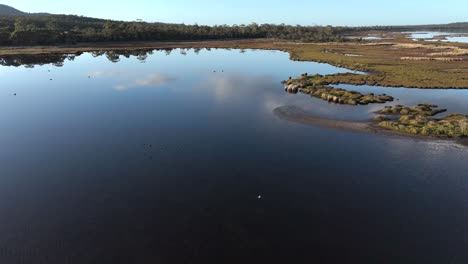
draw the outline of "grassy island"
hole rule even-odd
[[[316,116],[308,113],[300,108],[293,106],[282,106],[274,109],[273,113],[280,118],[295,122],[303,123],[312,125],[357,132],[380,133],[394,135],[400,135],[426,138],[449,139],[455,139],[465,145],[466,145],[468,137],[468,116],[459,114],[450,114],[443,118],[435,118],[424,114],[406,115],[395,114],[394,116],[384,115],[376,115],[372,120],[366,121],[349,121],[330,119]]]
[[[319,74],[309,78],[306,72],[299,79],[284,81],[286,91],[290,93],[297,93],[298,91],[302,93],[311,95],[313,97],[320,98],[326,101],[340,104],[359,105],[365,105],[375,103],[383,103],[393,101],[393,97],[385,94],[379,95],[375,95],[371,93],[365,95],[356,91],[349,91],[344,89],[327,86],[322,82],[321,83]]]
[[[446,111],[446,109],[434,109],[438,106],[426,104],[421,104],[411,107],[407,107],[399,105],[394,107],[387,107],[377,112],[383,116],[378,116],[374,119],[379,122],[378,125],[383,128],[403,133],[441,138],[459,138],[468,137],[468,116],[459,114],[450,114],[443,118],[433,118],[431,117]],[[396,116],[399,118],[393,119],[386,118],[388,115],[392,116]]]

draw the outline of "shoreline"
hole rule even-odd
[[[351,121],[331,119],[326,118],[313,115],[296,106],[282,106],[274,109],[273,111],[274,115],[281,119],[297,123],[308,125],[315,126],[359,133],[366,133],[379,134],[387,136],[393,136],[405,138],[410,138],[428,141],[439,141],[452,142],[463,146],[468,147],[468,138],[452,139],[446,139],[431,137],[427,137],[419,135],[408,134],[383,128],[376,125],[375,122],[369,121]]]
[[[30,55],[54,53],[70,53],[87,52],[101,50],[132,50],[155,49],[197,48],[249,48],[244,45],[251,45],[252,48],[259,48],[255,46],[268,44],[272,45],[283,44],[290,44],[286,41],[280,41],[277,44],[277,40],[251,39],[241,40],[213,40],[191,41],[140,41],[118,42],[89,42],[72,45],[31,46],[0,46],[0,55]],[[272,48],[272,50],[278,50],[273,48]]]
[[[369,62],[369,65],[350,66],[343,63],[339,64],[332,62],[336,56],[345,57],[350,61],[362,59],[362,57],[350,57],[345,54],[356,54],[365,52],[370,43],[375,48],[384,44],[389,46],[388,42],[373,42],[364,44],[354,43],[301,43],[271,39],[242,39],[240,40],[217,40],[195,41],[166,41],[160,42],[156,41],[142,42],[111,42],[83,43],[75,45],[7,47],[0,47],[0,56],[61,54],[89,52],[96,51],[126,51],[160,49],[195,48],[255,49],[262,50],[275,50],[289,53],[291,60],[300,61],[310,61],[328,64],[353,70],[365,72],[365,74],[335,74],[315,77],[304,75],[296,79],[290,79],[293,83],[305,81],[317,82],[321,85],[326,84],[345,84],[379,86],[388,87],[388,85],[380,83],[388,77],[385,72],[374,71],[368,68],[374,62]],[[431,139],[431,138],[419,135],[414,135],[382,128],[374,122],[347,121],[328,119],[314,116],[294,106],[284,106],[274,109],[274,114],[281,118],[301,123],[317,125],[324,127],[357,132],[368,132],[424,139]],[[400,61],[408,64],[402,64],[403,69],[415,63],[421,63],[439,67],[440,62],[436,65],[427,62],[409,61]],[[352,53],[333,53],[329,52],[332,47],[339,49],[355,49]],[[468,138],[463,138],[458,140],[451,140],[466,146],[468,145]],[[318,57],[313,57],[317,54],[321,56],[325,55],[330,56],[331,60],[322,60]],[[437,86],[430,89],[457,89],[453,87]],[[424,89],[424,87],[407,86],[403,88],[415,88]],[[392,45],[404,45],[394,41]],[[401,89],[402,85],[393,85],[393,86]],[[451,78],[447,77],[443,79],[450,82]],[[368,84],[368,77],[373,82]],[[450,75],[446,68],[444,73]],[[299,53],[307,53],[300,56]],[[460,73],[460,67],[456,73]],[[466,72],[462,69],[465,77]],[[458,60],[457,64],[462,63]],[[446,139],[434,138],[441,140]]]
[[[280,51],[289,53],[290,59],[294,61],[306,61],[329,64],[336,67],[345,68],[351,71],[363,72],[367,74],[335,74],[323,76],[318,81],[330,84],[343,84],[430,89],[468,89],[468,80],[465,75],[468,67],[468,44],[447,42],[441,43],[416,43],[409,40],[400,39],[380,41],[353,42],[306,43],[275,39],[238,39],[236,40],[178,41],[105,42],[89,43],[82,43],[75,45],[41,46],[6,46],[0,47],[0,56],[59,54],[68,54],[98,51],[122,51],[151,49],[200,48],[251,49]],[[354,54],[360,56],[346,56],[346,54]]]

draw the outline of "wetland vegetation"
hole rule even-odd
[[[334,103],[352,105],[382,104],[400,99],[392,96],[390,87],[387,93],[378,94],[358,92],[332,86],[342,84],[433,89],[463,89],[468,87],[468,79],[466,75],[466,66],[468,55],[468,45],[461,43],[414,43],[400,39],[360,43],[294,43],[286,41],[252,40],[189,42],[148,42],[132,44],[109,44],[55,47],[27,48],[12,49],[7,48],[0,50],[0,64],[8,66],[33,65],[37,63],[50,63],[57,66],[62,66],[65,60],[72,60],[86,52],[92,52],[93,56],[104,56],[112,62],[118,62],[120,58],[133,56],[143,61],[155,51],[170,53],[173,48],[180,48],[182,53],[192,49],[197,53],[202,49],[221,48],[277,50],[289,52],[291,59],[301,61],[313,61],[351,69],[359,73],[311,74],[303,74],[297,78],[290,78],[284,82],[286,91],[293,93],[299,92]],[[439,119],[428,118],[426,114],[415,113],[422,105],[410,108],[401,106],[383,109],[381,114],[390,114],[385,111],[396,111],[403,117],[392,120],[380,120],[379,127],[409,134],[416,134],[424,136],[457,138],[466,136],[465,116],[461,114]],[[424,109],[436,115],[443,110]]]
[[[409,32],[440,30],[454,32],[468,29],[468,23],[418,26],[340,27],[273,24],[205,25],[119,21],[42,13],[29,14],[0,5],[0,146],[0,263],[47,264],[124,263],[288,263],[292,260],[299,263],[466,263],[466,229],[468,135],[468,43],[451,43],[448,35],[426,40],[414,40]],[[254,10],[261,20],[271,6],[285,4],[269,1],[267,6],[258,1],[243,5],[237,0],[215,16],[226,22],[233,6]],[[292,12],[279,8],[280,13],[310,22],[318,17],[319,4],[304,1]],[[136,2],[128,4],[156,17],[162,6],[176,5],[177,17],[182,16],[178,1],[164,4],[141,0],[158,11]],[[185,1],[184,12],[195,7],[205,12],[212,6],[223,6],[223,1]],[[112,5],[97,1],[91,5],[94,12],[99,5],[110,12],[125,5],[122,1]],[[372,14],[339,8],[352,15],[366,17]],[[379,4],[375,14],[379,16],[383,5]],[[208,18],[209,12],[195,15]],[[323,12],[327,20],[334,14]]]
[[[449,89],[455,88],[462,89],[468,87],[468,79],[466,75],[466,66],[468,55],[468,46],[463,44],[445,43],[411,43],[402,40],[392,41],[387,40],[367,43],[300,44],[282,41],[258,40],[247,40],[243,41],[218,41],[183,43],[149,43],[133,46],[109,45],[107,51],[96,50],[96,46],[65,47],[11,49],[4,49],[0,61],[1,65],[28,65],[32,66],[36,63],[51,63],[60,67],[65,60],[72,60],[86,51],[92,51],[93,56],[106,56],[110,61],[117,62],[121,56],[125,57],[134,56],[143,61],[156,49],[168,52],[173,48],[193,49],[197,51],[203,48],[245,48],[280,50],[287,51],[293,60],[324,62],[363,73],[340,73],[324,75],[316,74],[303,74],[297,78],[284,81],[286,91],[293,93],[300,92],[332,103],[354,105],[381,104],[394,101],[391,92],[377,95],[370,93],[365,94],[355,91],[333,87],[332,85],[343,84],[434,89],[440,88]],[[380,111],[380,114],[399,114],[401,118],[390,120],[380,119],[379,127],[408,134],[415,134],[423,136],[457,138],[466,137],[466,115],[451,115],[441,119],[428,118],[444,111],[432,109],[429,105],[420,105],[412,108],[402,106],[388,107]],[[61,54],[68,50],[71,54]],[[140,47],[146,45],[146,50]],[[350,53],[358,56],[348,56]],[[106,49],[105,44],[101,50]]]
[[[344,89],[338,88],[334,88],[329,86],[325,86],[326,83],[320,81],[310,82],[303,80],[308,78],[308,75],[306,73],[301,76],[302,81],[294,80],[288,80],[283,82],[285,86],[285,91],[292,93],[297,93],[298,91],[304,94],[308,94],[314,97],[323,99],[323,100],[339,104],[360,105],[364,105],[376,103],[383,103],[395,100],[393,97],[385,94],[379,95],[374,95],[373,93],[365,94],[365,95],[356,91],[348,91]]]
[[[375,117],[374,121],[378,121],[378,126],[395,131],[409,134],[442,138],[464,138],[468,137],[468,115],[456,114],[450,114],[443,118],[435,118],[434,116],[438,115],[447,111],[447,109],[438,109],[438,105],[424,104],[419,104],[412,107],[407,107],[402,105],[388,106],[376,112],[381,115]]]

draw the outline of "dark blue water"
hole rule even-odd
[[[450,142],[354,133],[298,124],[278,119],[271,111],[278,106],[295,105],[324,116],[342,119],[365,119],[375,106],[336,106],[308,96],[286,94],[280,81],[303,72],[327,74],[347,71],[323,64],[288,61],[288,55],[282,52],[223,50],[201,51],[198,56],[191,50],[185,56],[177,50],[168,55],[157,51],[142,62],[132,56],[113,63],[103,56],[95,58],[86,53],[58,67],[49,64],[32,68],[0,66],[0,264],[33,263],[314,263],[468,263],[468,148]],[[468,114],[467,91],[387,90],[385,93],[416,102],[424,93],[424,99]],[[385,88],[356,87],[360,89],[381,89]]]

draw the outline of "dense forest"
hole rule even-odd
[[[259,25],[255,23],[247,25],[223,25],[211,26],[176,24],[113,21],[67,15],[45,15],[41,16],[0,16],[0,45],[39,45],[62,44],[72,44],[82,42],[136,41],[201,40],[272,38],[277,38],[310,42],[341,41],[341,37],[336,28],[329,26],[299,26],[265,24]]]
[[[25,13],[11,7],[0,4],[0,45],[37,45],[74,44],[84,42],[150,41],[212,40],[273,38],[306,42],[326,42],[343,41],[347,35],[352,35],[361,32],[374,30],[381,31],[396,31],[437,30],[449,32],[468,29],[468,23],[457,23],[442,25],[405,26],[346,27],[285,25],[261,24],[252,23],[248,25],[218,25],[212,26],[176,24],[116,21],[99,19],[70,15],[53,15],[45,13]]]
[[[354,27],[343,27],[339,29],[340,34],[352,34],[358,32],[372,31],[393,32],[398,32],[421,31],[430,31],[451,32],[455,32],[466,33],[468,30],[468,22],[462,22],[458,23],[443,24],[425,25],[416,25],[384,26],[376,26]]]

